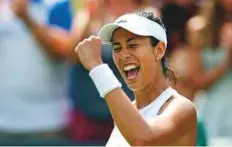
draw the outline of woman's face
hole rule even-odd
[[[155,51],[156,47],[153,47],[151,44],[150,38],[148,37],[139,36],[131,33],[125,30],[125,29],[120,28],[114,31],[112,40],[113,44],[113,58],[116,65],[119,71],[126,82],[130,88],[134,91],[142,89],[148,85],[155,78],[157,69],[157,66],[160,65],[160,61],[156,60],[156,53]]]

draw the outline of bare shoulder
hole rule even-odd
[[[174,96],[173,103],[174,106],[175,104],[178,109],[176,110],[185,110],[186,113],[196,113],[196,108],[193,102],[191,101],[187,98],[181,95],[176,95],[178,96]]]
[[[189,124],[187,125],[193,124],[193,125],[197,123],[197,113],[195,105],[187,98],[181,95],[176,95],[178,96],[173,96],[173,98],[164,106],[162,114],[169,117],[170,119],[170,117],[174,120],[176,124],[180,125],[184,125]]]
[[[189,145],[194,145],[196,141],[197,131],[197,116],[196,109],[194,105],[191,101],[184,97],[180,95],[175,95],[165,103],[165,104],[162,108],[160,113],[159,114],[154,120],[150,122],[153,127],[153,129],[157,134],[157,130],[161,130],[161,133],[157,135],[158,141],[162,141],[166,143],[174,144],[175,146],[188,144]]]

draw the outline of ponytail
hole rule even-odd
[[[167,62],[166,57],[167,59],[166,54],[161,60],[162,67],[164,75],[166,76],[170,83],[170,84],[174,86],[175,84],[176,86],[177,80],[176,76],[173,70],[169,68],[168,69],[168,65]]]

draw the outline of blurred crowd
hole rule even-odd
[[[195,103],[198,110],[198,146],[217,145],[232,145],[232,26],[232,0],[0,0],[0,145],[90,145],[105,145],[113,128],[113,121],[107,106],[103,99],[99,95],[91,79],[73,51],[76,45],[85,38],[91,35],[96,35],[100,27],[104,24],[112,21],[123,14],[143,10],[150,11],[161,17],[165,25],[168,36],[168,65],[173,70],[175,82],[172,86]],[[104,62],[108,63],[115,74],[123,84],[123,88],[130,98],[134,99],[133,95],[121,78],[113,62],[109,45],[103,44],[102,54]]]

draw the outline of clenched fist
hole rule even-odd
[[[85,39],[81,42],[79,43],[75,49],[75,51],[78,55],[81,62],[85,68],[89,71],[98,65],[103,63],[102,59],[101,54],[102,43],[99,37],[92,36],[87,39]]]

